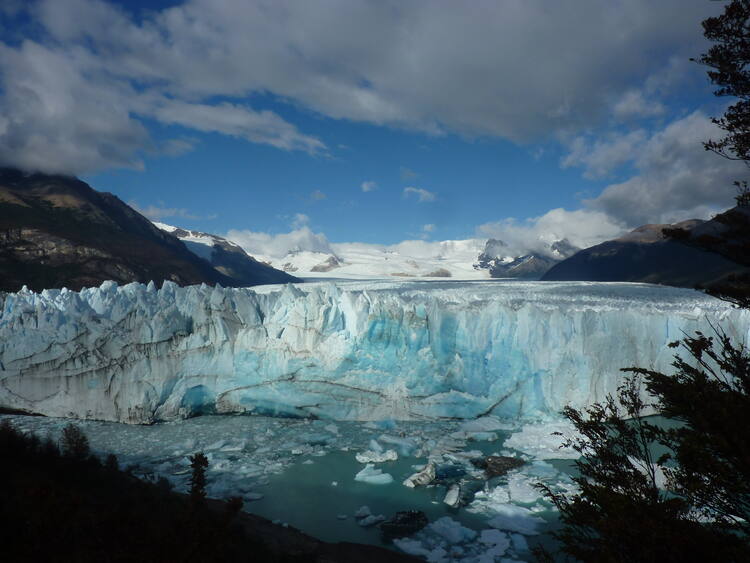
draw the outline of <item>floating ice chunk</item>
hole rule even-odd
[[[430,555],[430,551],[424,548],[421,542],[417,540],[406,538],[394,539],[393,544],[401,550],[410,555],[421,557],[426,557]]]
[[[534,503],[544,495],[537,489],[532,486],[540,481],[536,477],[529,478],[529,476],[521,472],[515,472],[508,475],[508,490],[511,500],[516,503],[529,504]]]
[[[348,517],[348,515],[346,514],[339,514],[336,516],[338,520],[346,520]]]
[[[358,524],[363,527],[369,527],[384,521],[386,520],[385,516],[381,515],[371,515],[363,518],[358,521]]]
[[[428,525],[431,530],[442,537],[450,543],[455,544],[474,540],[478,534],[475,531],[463,526],[457,521],[448,516],[445,516]]]
[[[446,550],[441,547],[438,547],[429,552],[426,559],[429,563],[444,563],[448,562],[446,558],[448,554]]]
[[[512,434],[504,443],[504,447],[516,449],[541,460],[550,459],[577,459],[579,455],[573,448],[562,447],[566,438],[579,436],[571,423],[567,421],[560,421],[547,423],[526,425],[518,432]]]
[[[325,430],[333,434],[338,435],[339,433],[339,429],[337,425],[332,423],[325,426],[324,427]]]
[[[513,427],[496,416],[489,415],[466,421],[460,424],[461,431],[470,432],[487,432],[501,430],[509,430]]]
[[[412,454],[417,447],[417,440],[413,438],[407,437],[396,436],[385,434],[383,434],[378,437],[378,441],[397,447],[401,455],[408,456]]]
[[[253,501],[260,500],[264,498],[264,494],[258,493],[248,492],[243,495],[243,498],[249,501]]]
[[[469,441],[494,441],[498,439],[497,433],[493,432],[470,432],[466,434]]]
[[[355,454],[355,456],[358,462],[363,463],[376,463],[388,461],[394,461],[398,459],[398,454],[393,450],[389,449],[389,450],[377,452],[369,450]]]
[[[426,485],[434,481],[436,474],[436,467],[434,463],[430,461],[425,468],[407,478],[403,483],[406,487],[412,488]]]
[[[443,502],[448,505],[452,507],[458,507],[460,500],[460,488],[458,484],[453,484],[449,489],[445,496]]]
[[[356,519],[360,519],[371,515],[372,514],[371,510],[368,505],[363,505],[355,512],[354,516]]]
[[[479,541],[484,544],[490,546],[501,547],[502,551],[497,555],[502,555],[508,547],[510,547],[511,542],[506,533],[496,529],[487,529],[481,531]]]
[[[302,464],[307,465],[313,464],[316,463],[312,460],[309,459],[302,462]]]
[[[526,508],[510,504],[496,506],[495,509],[498,514],[487,522],[489,525],[495,528],[512,532],[516,532],[525,535],[535,535],[539,533],[538,529],[539,525],[544,524],[544,520],[538,517],[534,516],[532,511]]]
[[[527,551],[529,550],[528,544],[526,539],[522,534],[514,533],[510,535],[512,543],[513,548],[517,553]]]
[[[497,506],[505,505],[510,502],[510,494],[506,487],[499,486],[489,491],[483,490],[476,493],[473,501],[468,509],[471,512],[477,512],[487,514],[493,514]]]
[[[338,486],[338,482],[336,481],[332,481],[331,484],[331,486],[335,487]]]
[[[393,482],[393,477],[387,473],[383,473],[381,469],[376,469],[373,464],[368,463],[361,471],[357,473],[354,479],[357,481],[379,485],[389,484]]]

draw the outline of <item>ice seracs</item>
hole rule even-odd
[[[693,291],[634,284],[468,282],[391,283],[323,283],[231,289],[201,285],[181,288],[167,281],[160,290],[152,285],[107,283],[77,293],[61,289],[0,295],[0,406],[45,414],[139,423],[178,419],[198,414],[239,412],[345,420],[391,420],[489,417],[467,432],[492,432],[493,416],[541,418],[556,414],[564,405],[585,406],[616,390],[622,378],[618,368],[637,365],[669,371],[673,353],[666,344],[696,330],[711,332],[711,324],[721,323],[731,336],[747,341],[750,313]],[[450,451],[458,437],[445,436],[434,447],[436,452]],[[409,448],[408,438],[391,437],[394,450]]]

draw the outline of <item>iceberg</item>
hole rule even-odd
[[[174,420],[207,413],[246,413],[339,420],[405,420],[543,418],[558,412],[564,405],[585,406],[616,390],[622,378],[619,368],[635,365],[668,371],[674,353],[666,344],[696,330],[711,331],[710,323],[720,323],[730,336],[749,341],[750,313],[694,291],[641,284],[568,282],[331,282],[232,289],[202,285],[181,288],[167,281],[163,286],[107,283],[77,292],[63,290],[27,291],[0,295],[0,406],[48,415],[136,423]],[[488,431],[492,424],[481,424],[475,430]]]

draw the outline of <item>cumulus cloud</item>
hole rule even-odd
[[[230,230],[225,237],[241,246],[247,253],[253,256],[259,256],[271,259],[277,259],[282,258],[290,252],[305,251],[328,253],[334,253],[332,248],[326,236],[322,233],[314,233],[308,226],[303,226],[288,233],[272,234],[247,230]]]
[[[364,192],[369,192],[375,190],[377,187],[377,183],[373,181],[365,181],[361,183],[361,190]]]
[[[314,137],[301,134],[296,127],[270,111],[255,111],[244,105],[225,103],[214,105],[189,103],[169,100],[161,103],[150,113],[159,121],[169,124],[177,124],[203,132],[213,132],[243,138],[254,143],[267,144],[284,150],[301,150],[311,153],[322,152],[325,147],[323,142]]]
[[[572,244],[580,248],[585,248],[615,237],[625,232],[625,225],[618,222],[602,211],[583,209],[571,211],[560,208],[549,211],[543,215],[521,221],[510,218],[477,226],[477,236],[503,240],[507,245],[509,254],[516,256],[531,253],[548,254],[550,244],[558,240],[566,239]]]
[[[404,188],[403,193],[404,197],[408,197],[413,194],[415,196],[416,196],[419,202],[432,202],[436,200],[436,194],[425,189],[413,187],[412,186]]]
[[[301,131],[279,115],[248,104],[255,93],[267,93],[325,116],[438,134],[453,132],[470,136],[490,135],[523,142],[563,131],[576,134],[595,126],[615,113],[622,118],[654,113],[651,92],[627,94],[631,89],[674,67],[671,61],[700,53],[704,46],[696,23],[722,9],[709,2],[676,0],[632,0],[611,5],[592,0],[570,2],[526,1],[509,7],[503,3],[473,3],[471,9],[450,0],[430,2],[371,2],[363,0],[330,0],[322,10],[320,5],[288,0],[190,0],[161,10],[143,11],[137,17],[103,0],[42,0],[28,5],[39,33],[25,41],[3,44],[0,53],[0,161],[39,169],[76,172],[121,166],[140,167],[142,151],[153,150],[142,120],[150,119],[228,135],[284,149],[325,153],[324,141]],[[447,38],[461,35],[461,49]],[[674,83],[662,82],[660,93],[674,87]]]
[[[291,225],[293,229],[299,229],[309,224],[310,219],[308,215],[301,213],[296,213],[292,219]]]
[[[660,102],[653,99],[648,99],[641,90],[635,89],[631,89],[624,93],[622,97],[614,104],[613,111],[615,117],[620,120],[628,120],[629,118],[652,117],[660,115],[665,112],[665,107]]]
[[[639,152],[641,145],[647,140],[647,133],[643,130],[638,130],[625,133],[615,133],[605,137],[596,139],[591,139],[581,136],[574,138],[569,145],[570,152],[560,161],[563,168],[574,167],[584,167],[584,177],[591,179],[605,177],[622,165],[633,160],[634,156]]]
[[[731,182],[747,173],[744,164],[720,158],[704,149],[702,145],[703,141],[721,136],[721,131],[700,110],[672,122],[662,129],[655,132],[629,149],[637,173],[626,181],[607,186],[598,197],[583,202],[588,208],[605,212],[616,220],[632,226],[653,222],[672,222],[694,217],[705,218],[712,213],[731,207],[735,193]]]

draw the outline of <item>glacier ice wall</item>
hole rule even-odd
[[[637,284],[496,282],[327,283],[236,289],[142,285],[133,283],[122,287],[110,282],[76,293],[65,290],[25,291],[2,295],[0,319],[0,405],[43,414],[142,423],[179,418],[207,412],[240,412],[349,419],[399,419],[468,418],[486,414],[531,417],[554,413],[567,404],[581,406],[602,399],[623,378],[618,368],[636,365],[667,370],[674,354],[667,343],[695,330],[710,331],[709,322],[718,323],[733,336],[747,341],[750,314],[693,291]]]

